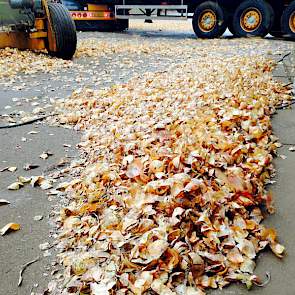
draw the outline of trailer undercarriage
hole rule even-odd
[[[92,30],[101,30],[100,21],[109,21],[110,30],[114,30],[118,29],[117,23],[121,20],[125,20],[124,25],[119,26],[119,30],[124,30],[128,28],[128,21],[131,19],[141,19],[150,20],[157,19],[176,20],[174,19],[185,20],[190,18],[194,19],[192,23],[195,34],[201,38],[216,38],[221,36],[227,28],[237,37],[244,37],[253,36],[264,37],[269,33],[276,37],[283,37],[295,39],[295,1],[255,0],[233,1],[229,0],[217,1],[204,1],[200,0],[190,1],[186,1],[182,0],[178,1],[129,1],[125,0],[119,1],[98,1],[86,2],[79,0],[64,0],[63,2],[68,8],[73,18],[76,22],[77,28],[83,30],[83,22],[93,21]]]

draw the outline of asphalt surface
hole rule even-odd
[[[7,186],[15,181],[18,176],[26,176],[46,174],[62,159],[78,158],[79,154],[74,145],[79,142],[80,135],[77,131],[54,127],[49,127],[45,122],[41,122],[16,128],[6,129],[0,129],[0,168],[15,166],[19,169],[14,172],[0,172],[0,199],[7,199],[11,204],[7,206],[0,206],[0,227],[10,222],[18,222],[21,226],[21,230],[0,238],[0,295],[7,295],[42,294],[51,278],[51,274],[56,268],[54,256],[56,251],[51,247],[47,252],[40,251],[39,245],[48,242],[51,246],[54,242],[54,228],[50,218],[51,212],[59,201],[39,188],[26,187],[16,191],[8,191]],[[272,294],[295,295],[295,236],[294,231],[295,225],[294,210],[295,206],[294,189],[294,181],[295,153],[288,150],[290,146],[295,145],[295,113],[293,109],[280,110],[273,118],[274,132],[285,145],[279,149],[279,154],[287,156],[284,160],[280,157],[276,158],[275,163],[277,174],[275,178],[276,183],[270,187],[273,193],[277,210],[275,214],[266,219],[265,224],[278,230],[280,240],[287,248],[287,256],[282,260],[277,259],[272,253],[265,252],[259,256],[257,266],[256,273],[262,276],[267,272],[271,272],[271,281],[263,288],[255,288],[249,293],[243,285],[233,285],[221,291],[210,291],[209,294]],[[0,114],[16,110],[31,111],[34,100],[44,107],[52,99],[66,97],[76,88],[87,86],[105,87],[128,80],[133,74],[141,74],[146,71],[154,71],[164,69],[170,62],[163,57],[156,61],[152,58],[148,58],[142,63],[138,63],[138,56],[134,56],[132,71],[118,66],[118,61],[102,58],[99,63],[91,63],[91,58],[76,61],[77,65],[89,65],[87,71],[81,72],[79,67],[63,71],[58,75],[41,73],[33,77],[21,75],[12,86],[1,86],[0,91]],[[147,32],[139,30],[132,30],[127,34],[109,34],[108,38],[127,38],[135,35],[145,37],[152,42],[158,38],[178,39],[193,38],[192,33],[184,31],[177,34],[161,32]],[[290,78],[294,79],[293,67],[295,63],[295,54],[285,59],[277,68],[274,74],[278,79],[290,84]],[[37,257],[41,258],[24,270],[22,287],[17,287],[19,276],[19,271],[23,265]],[[79,38],[97,37],[102,38],[106,35],[99,33],[79,34]],[[26,163],[39,164],[39,168],[29,171],[24,171],[23,167]],[[42,152],[49,150],[54,154],[45,161],[38,157]],[[107,74],[105,80],[99,81],[95,80],[96,74],[104,70]],[[19,92],[15,86],[25,84],[24,88]],[[41,221],[34,220],[34,216],[43,216]],[[35,134],[29,134],[31,130],[39,132]]]

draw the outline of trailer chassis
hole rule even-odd
[[[107,9],[110,14],[111,18],[99,20],[101,26],[109,26],[111,30],[115,31],[117,21],[121,31],[128,28],[128,23],[129,19],[160,20],[185,20],[192,18],[193,29],[197,37],[206,39],[209,38],[218,38],[228,29],[236,37],[264,37],[269,33],[276,37],[283,37],[295,40],[295,0],[243,0],[239,1],[227,0],[195,0],[189,1],[183,0],[175,1],[172,3],[159,2],[153,1],[151,6],[150,1],[133,1],[133,5],[131,1],[125,0],[101,0],[98,5],[107,5]],[[79,25],[84,22],[91,21],[89,17],[80,17],[84,14],[88,14],[80,10],[78,19],[77,12],[72,12],[72,15]],[[81,9],[87,10],[86,0],[63,0],[79,3]],[[98,0],[88,0],[89,2],[98,3]],[[92,21],[93,31],[97,25]],[[119,23],[124,21],[126,23]]]
[[[165,20],[169,19],[170,20],[186,20],[188,17],[188,5],[180,5],[115,5],[115,19],[148,19],[152,20],[154,19]]]

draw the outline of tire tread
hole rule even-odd
[[[48,52],[53,56],[65,59],[71,59],[76,51],[77,41],[77,37],[75,25],[68,11],[65,6],[59,3],[48,3],[48,6],[51,18],[52,27],[55,35],[57,50],[56,52]]]

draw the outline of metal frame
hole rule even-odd
[[[122,5],[115,5],[115,18],[118,19],[154,19],[165,20],[169,19],[180,20],[188,20],[188,6],[183,4],[183,0],[181,5],[124,5],[125,0]],[[183,13],[179,13],[176,15],[168,15],[167,13],[170,11],[174,11],[179,10],[185,11]],[[138,13],[130,13],[130,10],[133,10],[136,9]],[[147,16],[146,11],[147,9],[151,11],[151,14]]]
[[[53,52],[57,52],[57,46],[55,36],[53,29],[48,6],[47,0],[41,0],[42,6],[43,11],[44,9],[44,17],[35,17],[34,22],[33,30],[18,30],[11,27],[8,31],[0,32],[0,48],[11,47],[20,49],[41,50],[46,49],[48,43],[48,49]]]
[[[46,48],[45,40],[48,38],[48,33],[45,29],[45,25],[46,19],[44,18],[36,18],[34,27],[36,31],[34,32],[16,31],[0,32],[0,48],[11,47],[21,49],[42,50]]]

